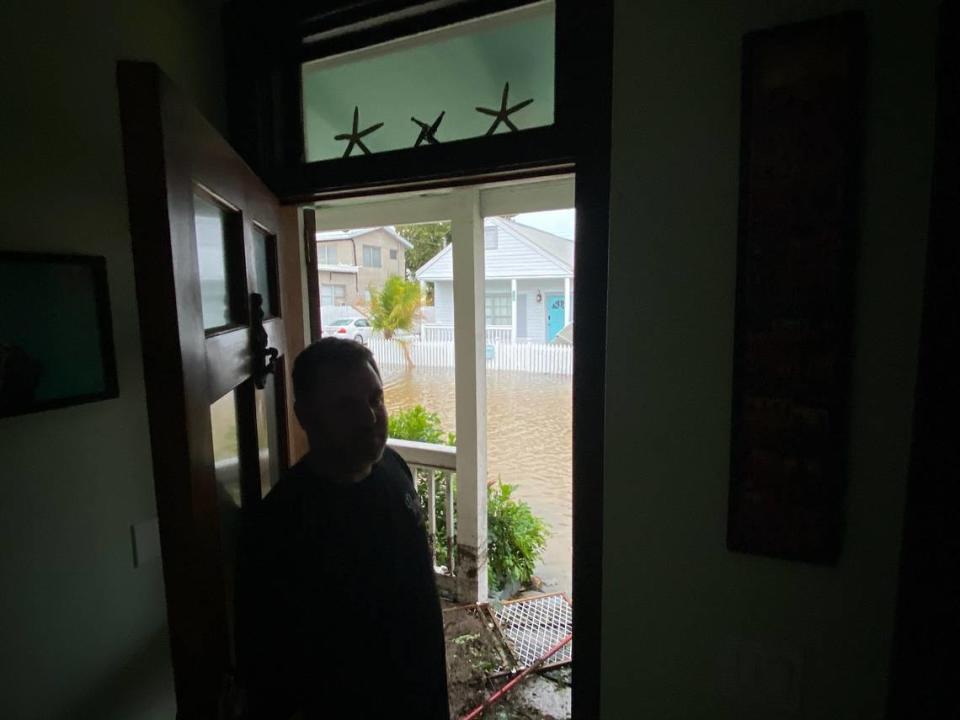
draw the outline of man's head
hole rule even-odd
[[[360,343],[332,338],[325,338],[307,347],[296,359],[292,372],[296,415],[309,440],[311,451],[334,474],[349,475],[362,471],[381,459],[387,438],[387,418],[380,375],[371,352]]]

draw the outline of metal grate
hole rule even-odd
[[[492,608],[500,628],[518,659],[521,668],[529,667],[550,649],[572,632],[572,605],[564,593],[555,593],[532,598],[505,602]],[[572,639],[545,664],[545,669],[572,662]]]

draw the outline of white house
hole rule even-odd
[[[484,220],[485,241],[486,313],[489,340],[523,342],[551,342],[561,330],[572,322],[572,304],[574,269],[574,241],[501,217],[493,217]],[[453,296],[452,246],[448,245],[422,266],[415,274],[420,283],[435,283],[435,326],[425,325],[422,332],[426,338],[451,339],[454,319]]]

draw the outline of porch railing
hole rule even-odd
[[[445,595],[455,597],[457,592],[456,581],[457,524],[456,519],[455,484],[457,447],[406,440],[389,439],[387,444],[407,462],[412,472],[418,492],[423,492],[424,508],[433,563],[437,573],[438,589]],[[438,564],[438,546],[445,549],[445,561],[443,565]],[[442,537],[438,530],[441,524],[442,520]]]

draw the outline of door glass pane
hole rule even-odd
[[[211,423],[216,479],[222,506],[226,501],[238,509],[241,504],[241,493],[237,413],[235,395],[232,391],[211,405]]]
[[[205,330],[231,324],[227,252],[227,245],[225,211],[214,203],[195,193],[194,202],[195,226],[202,305],[202,316]]]
[[[555,31],[554,2],[544,2],[329,58],[308,62],[302,66],[303,121],[307,162],[342,157],[349,149],[351,156],[446,142],[554,124]]]
[[[241,493],[241,474],[239,456],[238,423],[235,391],[231,391],[210,406],[215,476],[217,487],[218,509],[223,563],[227,595],[227,619],[230,629],[231,655],[233,652],[232,642],[234,622],[233,602],[236,559],[240,527]]]
[[[277,483],[280,477],[281,461],[281,452],[276,393],[274,376],[268,376],[264,389],[256,391],[256,406],[260,475],[261,497],[265,497],[273,486]]]
[[[279,314],[273,300],[275,291],[274,280],[274,239],[258,228],[254,228],[253,239],[253,244],[255,271],[255,282],[253,291],[262,295],[264,312],[266,317],[275,317]]]

